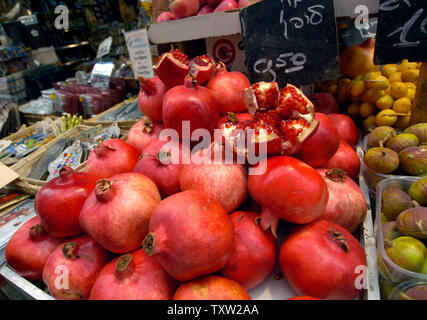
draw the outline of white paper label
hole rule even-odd
[[[97,59],[109,54],[113,40],[111,36],[106,39],[99,45],[97,55]]]
[[[138,30],[132,31],[125,33],[125,37],[129,54],[129,57],[132,64],[132,68],[135,76],[136,77],[142,76],[146,78],[150,78],[154,77],[153,65],[150,46],[146,29],[140,29]]]

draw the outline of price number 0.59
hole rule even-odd
[[[274,63],[272,59],[262,58],[255,62],[253,68],[256,73],[261,74],[271,74],[272,78],[273,79],[269,81],[276,81],[277,77],[276,70],[284,68],[284,73],[288,74],[299,71],[304,69],[304,65],[307,61],[307,56],[303,53],[286,53],[284,54],[280,54],[275,63]]]

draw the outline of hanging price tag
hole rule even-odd
[[[411,61],[427,61],[427,4],[426,0],[381,0],[379,9],[377,33],[376,38],[375,55],[377,64],[383,64],[399,62],[403,59],[408,59]]]
[[[101,43],[98,48],[97,57],[95,58],[99,59],[104,56],[109,54],[109,53],[111,49],[112,42],[113,40],[111,36],[110,36]]]
[[[243,38],[245,43],[248,71],[251,82],[268,81],[277,81],[281,87],[289,83],[300,85],[314,83],[339,77],[339,65],[337,36],[333,0],[271,0],[258,3],[243,9],[240,14]]]
[[[146,78],[150,78],[154,77],[154,73],[152,67],[153,64],[152,59],[150,46],[146,29],[141,29],[125,33],[125,37],[130,59],[135,77],[141,76]]]

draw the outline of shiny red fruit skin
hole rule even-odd
[[[79,218],[80,212],[87,198],[95,187],[97,178],[87,173],[78,173],[67,167],[61,172],[59,177],[53,179],[47,183],[40,189],[35,198],[34,206],[36,212],[40,218],[42,226],[50,236],[58,238],[77,235],[84,232],[79,223]]]
[[[358,155],[350,145],[346,141],[341,140],[340,145],[337,151],[334,156],[330,159],[324,167],[328,169],[339,168],[345,171],[349,177],[355,180],[358,178],[360,171],[360,159]]]
[[[315,112],[317,112],[325,114],[338,113],[340,112],[340,108],[336,99],[335,96],[327,92],[323,92],[321,93],[315,93],[308,96],[309,99],[313,102],[315,110]]]
[[[179,179],[182,168],[182,155],[178,164],[174,164],[177,162],[171,159],[174,163],[167,164],[162,162],[158,159],[158,155],[161,150],[168,142],[158,140],[154,140],[147,145],[143,152],[142,157],[137,163],[133,171],[145,175],[151,179],[157,186],[162,198],[168,197],[176,193],[180,192],[180,188]],[[181,144],[172,146],[171,154],[174,153],[180,155],[184,152]]]
[[[141,153],[125,141],[118,139],[112,139],[106,141],[90,152],[87,162],[86,167],[87,172],[99,179],[107,179],[115,175],[122,173],[131,172],[135,166]]]
[[[241,123],[247,121],[253,121],[254,119],[254,117],[248,113],[229,113],[225,116],[224,116],[219,120],[217,128],[220,130],[222,125],[229,122],[234,123]]]
[[[289,300],[323,300],[321,299],[309,296],[297,296],[292,298],[286,299]]]
[[[217,70],[214,77],[207,83],[207,87],[212,90],[212,94],[218,103],[218,110],[222,113],[232,112],[237,113],[246,111],[246,106],[244,96],[244,90],[251,86],[250,82],[244,74],[236,71],[228,72],[224,66],[222,69]]]
[[[279,260],[282,271],[288,282],[298,295],[303,295],[317,297],[321,299],[333,300],[354,299],[361,293],[361,289],[356,288],[357,279],[362,271],[356,268],[366,267],[366,255],[364,249],[360,244],[345,228],[326,221],[318,221],[307,225],[297,226],[285,240],[279,252]],[[348,244],[348,253],[338,240],[334,240],[330,233],[331,229],[335,231],[339,231],[345,238]]]
[[[163,124],[150,121],[148,118],[144,118],[139,121],[130,129],[127,140],[127,143],[136,149],[137,151],[142,152],[149,143],[154,140],[158,140],[161,133],[164,128]]]
[[[232,280],[214,275],[211,275],[181,284],[175,293],[173,300],[251,300],[250,296],[243,287],[236,282]]]
[[[146,79],[140,78],[140,84],[141,90],[138,96],[138,104],[140,109],[143,114],[152,120],[158,122],[162,122],[163,98],[167,91],[166,85],[161,81],[159,77],[156,76],[150,79]]]
[[[338,131],[341,140],[345,141],[353,147],[357,146],[359,142],[359,131],[353,120],[348,116],[343,114],[339,114],[333,113],[335,114],[328,114],[328,116],[331,120]]]
[[[88,300],[91,290],[99,274],[110,258],[110,254],[106,251],[93,239],[87,235],[83,235],[72,239],[60,245],[52,252],[47,261],[43,273],[43,280],[53,297],[58,300]],[[76,257],[67,257],[63,251],[63,245],[67,243],[73,243],[76,247],[74,254]],[[64,288],[68,285],[68,289]]]
[[[302,147],[295,155],[296,158],[306,163],[313,168],[318,168],[324,166],[329,160],[335,154],[339,147],[340,141],[339,133],[327,115],[319,113],[315,113],[315,120],[319,121],[319,126],[316,133],[303,143]]]
[[[239,283],[247,290],[254,288],[263,282],[269,276],[273,269],[276,261],[276,240],[271,232],[262,231],[261,227],[257,223],[256,219],[260,217],[256,212],[233,212],[230,216],[235,228],[235,242],[234,249],[225,267],[221,270],[221,274],[225,277],[233,280]]]
[[[211,163],[209,164],[191,164],[183,166],[180,176],[180,186],[182,191],[191,190],[196,190],[201,191],[212,197],[218,201],[227,213],[234,211],[244,202],[248,195],[247,186],[247,177],[248,175],[245,166],[234,164],[219,164]]]
[[[293,223],[302,224],[311,222],[319,218],[325,207],[328,201],[328,192],[326,183],[318,172],[301,161],[291,157],[285,156],[278,156],[269,158],[260,163],[258,167],[266,167],[266,173],[258,175],[250,175],[248,181],[249,193],[254,200],[263,207],[261,226],[264,230],[271,226],[274,233],[276,229],[279,218]]]
[[[214,11],[214,12],[218,12],[223,11],[235,9],[239,8],[239,7],[238,3],[234,0],[223,0],[217,7]]]
[[[116,269],[117,262],[122,258],[118,257],[111,261],[104,267],[96,280],[91,292],[89,300],[171,300],[177,285],[176,281],[170,277],[154,257],[149,257],[141,248],[129,254],[133,257],[125,269]]]
[[[132,172],[116,175],[103,185],[99,181],[94,191],[90,194],[81,211],[80,216],[80,224],[84,231],[96,240],[105,249],[112,252],[122,254],[136,250],[141,244],[148,230],[148,224],[154,210],[161,200],[158,190],[154,182],[147,177],[141,174]]]
[[[216,107],[217,103],[210,89],[197,85],[188,78],[185,85],[175,87],[169,90],[164,97],[163,114],[163,121],[166,128],[176,130],[180,138],[182,138],[182,125],[183,121],[190,121],[190,135],[197,129],[205,129],[211,133],[216,128],[219,118],[219,113]]]
[[[190,190],[179,193],[167,198],[161,202],[152,215],[149,226],[149,233],[143,243],[145,252],[156,257],[165,270],[174,278],[180,281],[186,281],[218,271],[224,267],[233,249],[234,241],[234,227],[226,212],[216,200],[202,192]],[[146,241],[149,236],[153,239],[150,246],[146,247]]]
[[[56,238],[50,237],[47,233],[43,232],[40,235],[32,237],[30,235],[30,229],[41,224],[40,218],[36,216],[24,223],[14,234],[7,244],[5,251],[5,257],[8,264],[10,266],[21,276],[31,281],[41,281],[44,266],[49,256],[58,245],[63,242],[63,238]]]

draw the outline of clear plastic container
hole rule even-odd
[[[393,177],[385,179],[378,183],[376,191],[376,227],[377,243],[378,265],[378,269],[380,276],[380,283],[383,299],[392,299],[396,296],[396,292],[392,293],[397,287],[401,288],[406,285],[416,282],[427,282],[427,274],[423,274],[407,270],[396,265],[387,255],[385,251],[382,227],[383,225],[381,215],[382,210],[381,205],[381,199],[383,192],[390,187],[399,188],[404,191],[407,192],[412,183],[421,179],[420,177]]]

